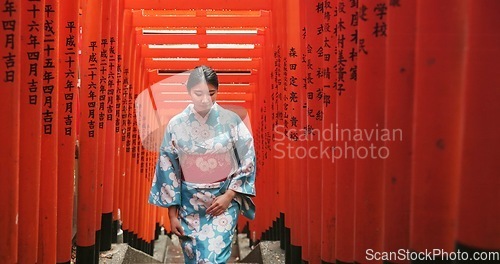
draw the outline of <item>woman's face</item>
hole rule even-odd
[[[193,87],[192,87],[189,93],[193,102],[195,110],[202,115],[207,113],[212,106],[216,99],[217,93],[217,89],[212,85],[203,82]]]

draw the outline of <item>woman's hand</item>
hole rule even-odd
[[[216,216],[220,215],[225,212],[225,211],[229,206],[232,200],[236,194],[237,193],[232,190],[228,190],[222,195],[218,196],[213,200],[211,205],[210,206],[207,210],[207,214],[214,216]]]
[[[170,218],[170,224],[172,232],[179,237],[184,236],[184,232],[180,222],[178,218],[174,217],[176,218]]]
[[[179,209],[178,206],[172,206],[168,208],[168,215],[169,215],[171,231],[176,235],[180,237],[180,236],[184,236],[184,232],[180,222],[178,218],[177,219],[178,209]]]

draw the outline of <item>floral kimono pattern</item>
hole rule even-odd
[[[239,213],[250,219],[255,218],[255,207],[251,199],[255,194],[255,155],[252,135],[237,114],[225,109],[215,103],[205,117],[201,117],[190,105],[182,112],[171,119],[167,127],[161,147],[154,177],[149,197],[149,203],[162,207],[179,206],[179,218],[186,236],[181,238],[181,243],[186,263],[225,263],[231,254],[231,244]],[[206,214],[206,210],[211,204],[214,198],[222,194],[226,188],[234,190],[237,194],[226,211],[217,217]]]

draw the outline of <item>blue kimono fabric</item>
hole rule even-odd
[[[179,206],[179,219],[186,235],[181,241],[186,263],[225,263],[230,256],[231,244],[234,233],[238,215],[242,214],[249,219],[255,219],[255,206],[251,198],[255,196],[255,152],[252,135],[238,115],[214,103],[209,113],[203,118],[194,110],[192,104],[169,121],[162,142],[148,201],[154,205],[164,207]],[[214,198],[222,194],[227,189],[231,189],[237,193],[227,210],[221,215],[214,217],[206,214],[206,209],[211,205]],[[226,181],[216,182],[221,179]]]
[[[181,184],[181,206],[179,212],[179,217],[185,236],[180,238],[180,241],[184,256],[185,263],[226,263],[231,254],[231,246],[240,210],[240,205],[234,198],[230,205],[223,214],[217,216],[213,216],[206,214],[206,209],[211,205],[214,198],[221,195],[220,190],[222,182],[205,184],[195,183],[191,183],[183,181]]]

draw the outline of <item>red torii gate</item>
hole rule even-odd
[[[110,209],[116,224],[120,207],[128,243],[150,253],[157,225],[163,224],[162,211],[144,203],[156,155],[141,148],[135,119],[134,100],[137,94],[147,88],[165,84],[164,80],[202,63],[214,64],[220,73],[222,99],[244,101],[241,105],[253,111],[259,157],[259,173],[276,177],[257,177],[258,205],[277,200],[278,206],[259,207],[258,220],[251,222],[251,230],[257,233],[255,239],[277,238],[277,228],[286,227],[287,261],[364,262],[364,247],[387,251],[402,248],[421,251],[430,246],[428,237],[432,237],[432,246],[473,252],[499,249],[498,231],[498,201],[495,152],[498,147],[498,124],[486,118],[500,110],[493,99],[498,97],[497,79],[492,66],[500,57],[498,50],[498,22],[493,15],[499,4],[493,0],[472,1],[444,0],[436,5],[435,1],[406,1],[391,8],[387,17],[378,18],[370,11],[376,8],[369,0],[359,1],[360,6],[347,7],[348,1],[267,1],[208,0],[189,4],[164,0],[116,0],[112,1],[82,0],[83,33],[80,63],[67,41],[74,33],[67,23],[79,21],[78,1],[41,0],[36,2],[7,0],[2,6],[0,44],[6,47],[0,51],[0,82],[5,90],[0,97],[1,123],[6,127],[0,131],[2,172],[0,179],[1,231],[9,237],[0,247],[0,259],[10,263],[69,262],[71,241],[72,179],[75,125],[67,114],[68,104],[79,105],[80,162],[78,185],[78,262],[95,263],[98,251],[109,245],[97,238],[109,235]],[[311,158],[303,163],[289,159],[273,160],[275,151],[271,149],[273,126],[294,120],[288,114],[299,118],[298,126],[324,126],[329,122],[355,128],[376,122],[414,132],[405,144],[387,143],[396,157],[385,161],[338,160],[336,169],[326,160],[319,167]],[[359,34],[359,43],[335,43],[342,34],[302,35],[304,28],[311,32],[348,21],[359,10],[368,10],[368,23],[346,26],[344,35]],[[208,30],[223,28],[228,29],[258,29],[255,35],[242,35],[241,42],[255,45],[250,49],[210,48],[211,41],[238,44],[235,35],[213,35]],[[310,75],[315,84],[324,85],[323,94],[333,101],[322,106],[325,116],[321,125],[310,112],[299,108],[319,110],[321,106],[313,104],[318,86],[307,85],[297,94],[289,81],[303,83]],[[58,23],[44,43],[44,27],[36,33],[21,21],[32,20],[44,26],[43,12],[48,12]],[[71,98],[68,85],[76,85],[76,79],[66,72],[75,69],[80,66],[81,79],[80,98]],[[146,33],[154,29],[195,29],[197,34],[177,36]],[[332,56],[329,62],[312,56],[324,36],[334,37],[323,52]],[[356,80],[346,80],[332,69],[339,66],[352,68],[360,66]],[[345,63],[342,59],[350,49],[362,51],[361,39],[371,51]],[[373,34],[375,21],[391,29],[386,40],[376,39]],[[197,49],[159,48],[154,44],[197,44]],[[41,136],[52,115],[55,134]],[[336,95],[333,84],[357,89]],[[318,230],[300,228],[300,224],[317,223],[322,222]],[[199,60],[180,62],[153,58],[199,58]],[[56,66],[44,69],[45,58],[60,61]],[[210,60],[216,58],[251,58],[250,61]],[[292,143],[298,147],[314,147],[318,142]],[[335,17],[325,15],[335,9],[347,11]],[[37,38],[39,45],[31,46],[21,40]],[[450,113],[452,122],[442,122],[444,113]],[[56,103],[56,98],[64,103],[49,109],[48,102]],[[39,11],[36,17],[27,9],[34,5]],[[42,52],[36,66],[34,54],[26,52]],[[179,92],[185,88],[181,84],[170,88]],[[322,232],[321,250],[315,239]],[[313,74],[310,65],[323,68]],[[322,191],[316,193],[314,186],[321,184]],[[57,80],[50,78],[54,72],[59,72]],[[314,214],[316,209],[322,209],[320,217]],[[290,95],[298,102],[290,105]],[[52,51],[58,42],[60,52]],[[31,75],[35,69],[44,74]],[[438,41],[431,48],[428,41]],[[335,76],[326,81],[325,74]],[[56,84],[52,94],[49,85]],[[458,225],[445,225],[459,220]],[[46,5],[55,6],[54,13]],[[39,104],[29,101],[36,97]],[[179,95],[172,101],[184,99]],[[387,6],[390,1],[379,1]]]

